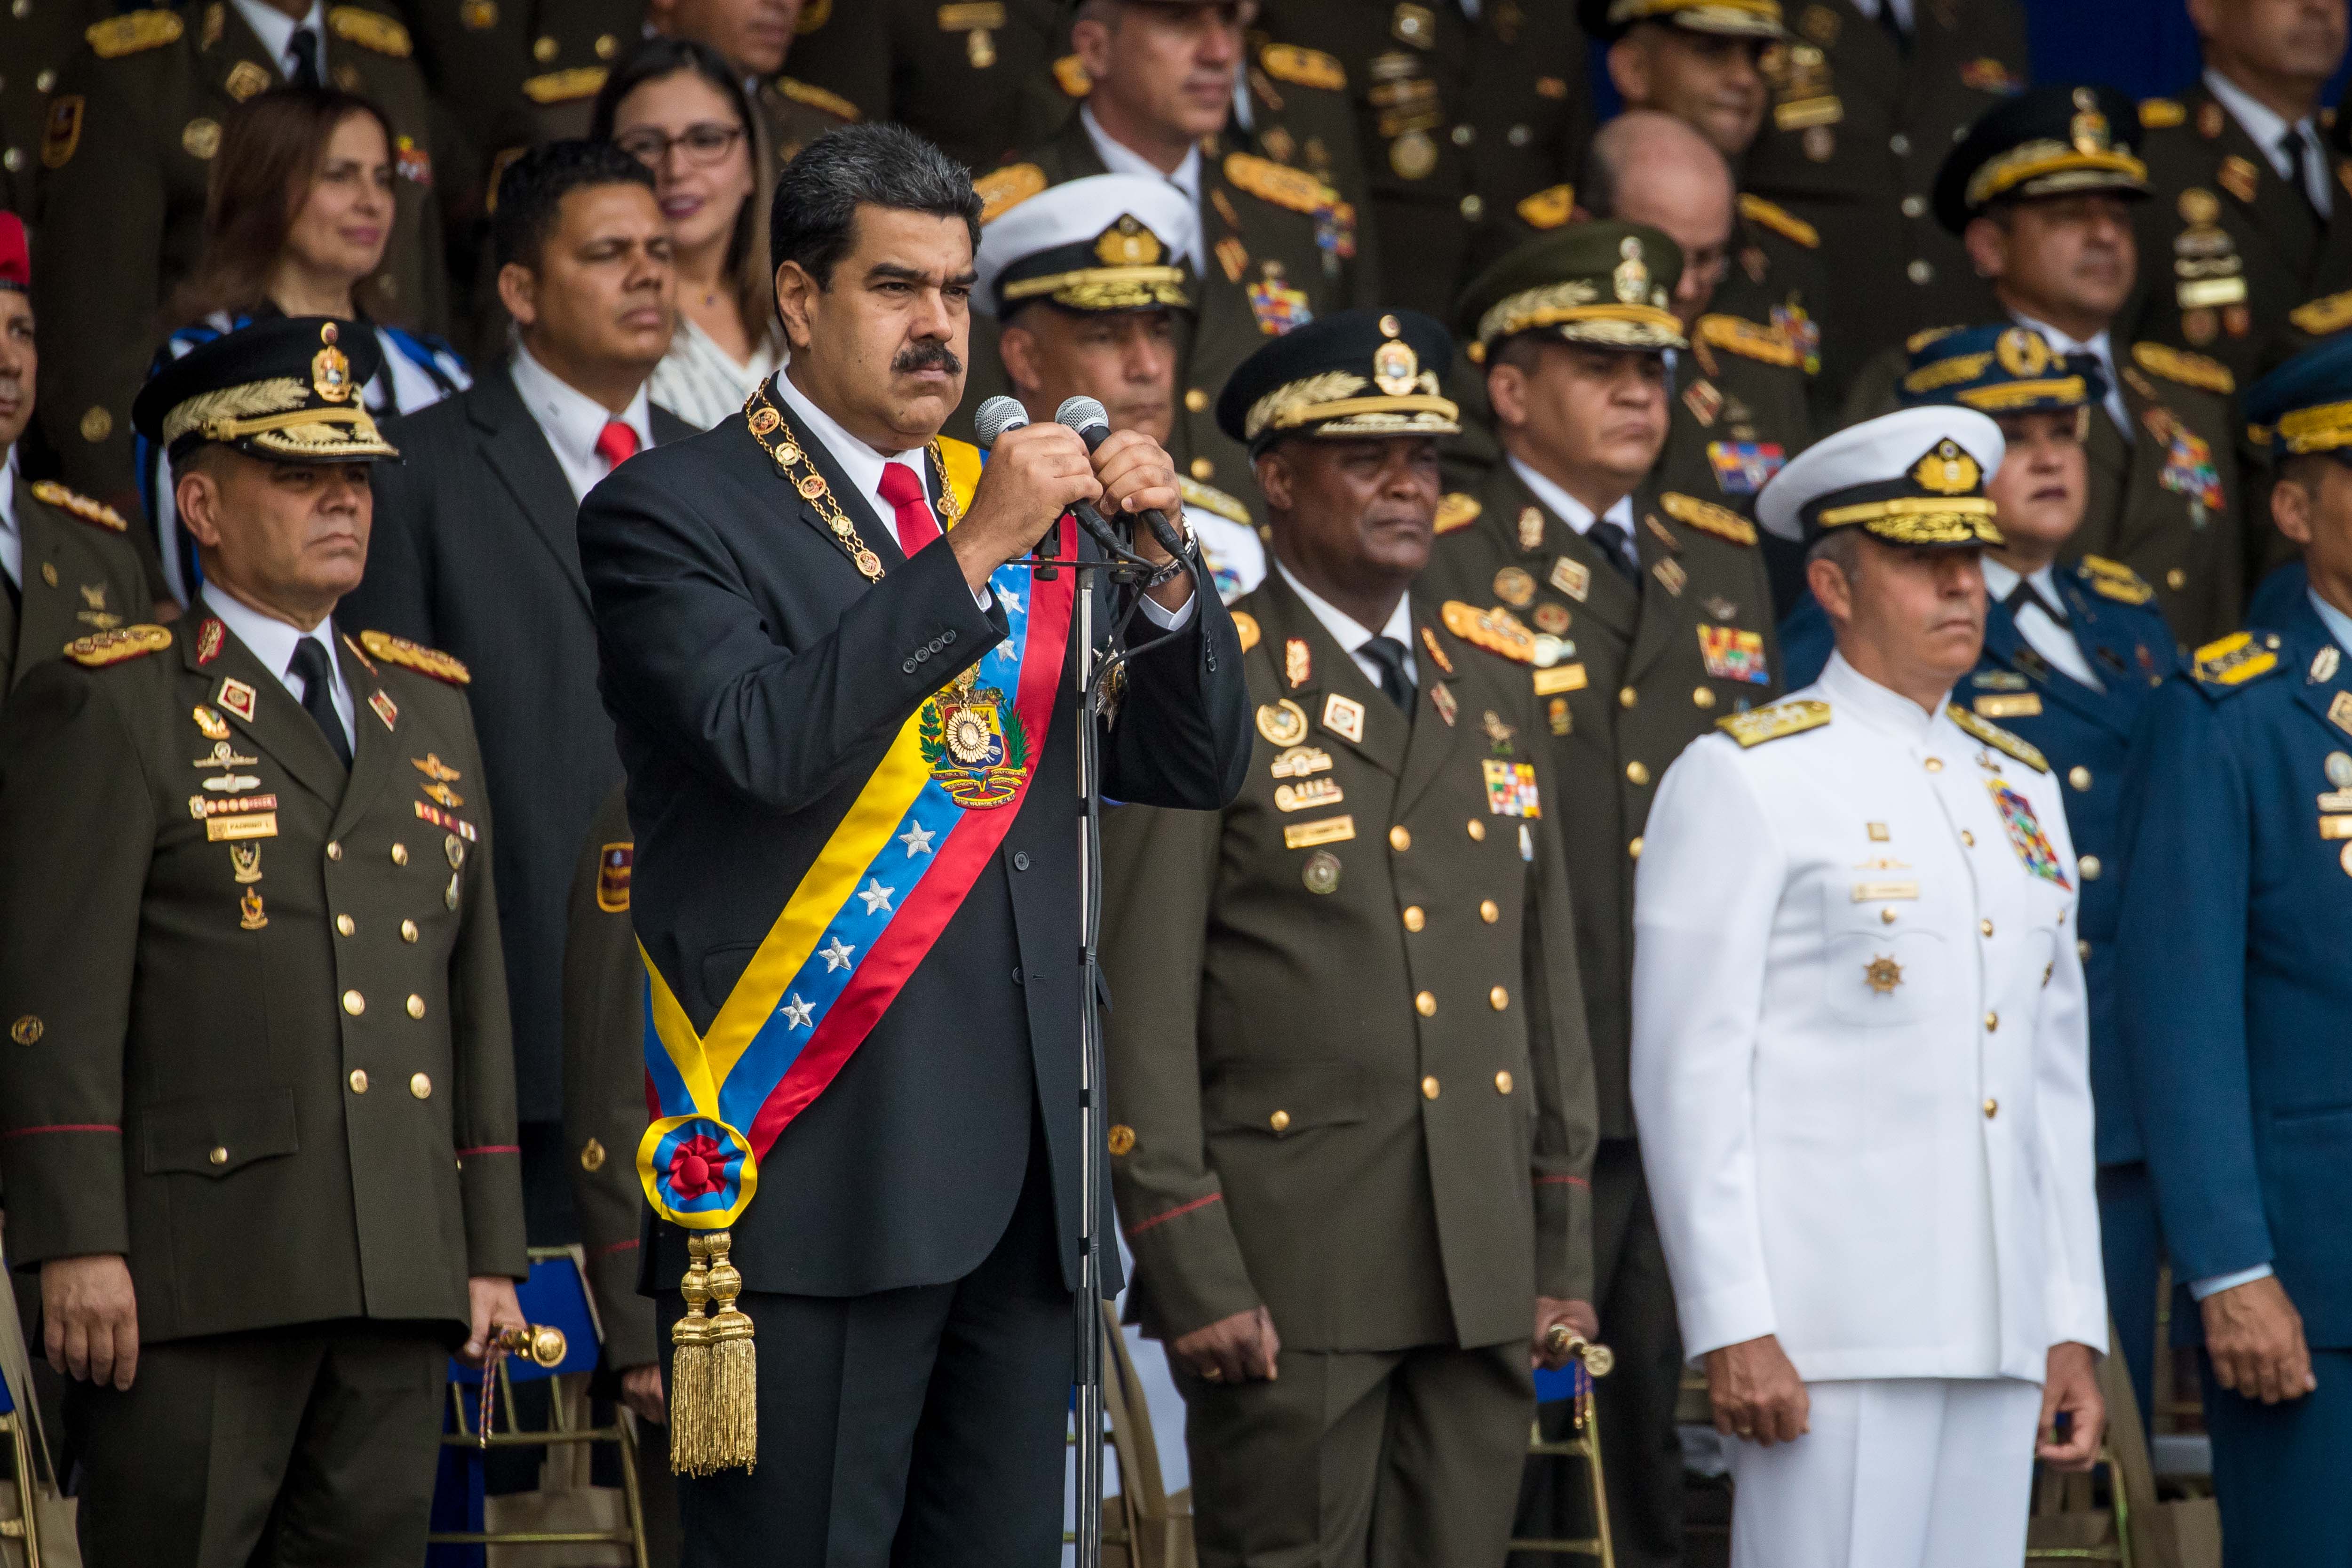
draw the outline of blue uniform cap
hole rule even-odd
[[[2053,413],[2085,407],[2107,395],[2107,383],[2095,354],[2062,354],[2031,327],[1968,327],[1912,341],[1911,362],[1896,389],[1906,409],[1937,402],[1991,415]]]
[[[2250,440],[2275,458],[2314,453],[2336,452],[2352,446],[2352,335],[2329,340],[2303,352],[2261,378],[2245,394],[2243,407]]]

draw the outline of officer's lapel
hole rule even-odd
[[[1276,668],[1286,671],[1277,689],[1307,714],[1311,743],[1343,745],[1393,777],[1402,772],[1410,738],[1406,719],[1380,689],[1364,677],[1351,655],[1343,650],[1315,614],[1276,571],[1269,575],[1284,608],[1281,647],[1274,650]],[[1307,679],[1294,688],[1287,677],[1287,643],[1295,638],[1307,645]],[[1418,660],[1424,687],[1430,673],[1425,663]]]
[[[2294,680],[2298,700],[2329,735],[2335,749],[2352,751],[2352,657],[2346,656],[2305,596],[2298,599],[2295,612],[2288,620],[2280,658],[2285,663],[2291,654],[2297,662],[2292,665],[2285,678]],[[2333,650],[2337,656],[2330,661],[2322,650]],[[2314,675],[2324,671],[2326,679],[2313,679]]]
[[[251,738],[261,752],[331,807],[342,801],[348,783],[347,773],[319,726],[287,688],[227,626],[204,612],[201,605],[185,619],[195,624],[193,629],[179,639],[186,668],[205,681],[205,702]],[[208,661],[199,662],[207,624],[221,625],[218,652]]]
[[[2099,498],[2113,498],[2126,482],[2133,452],[2140,443],[2149,439],[2144,426],[2138,423],[2144,401],[2127,380],[2122,394],[2126,416],[2135,421],[2135,441],[2128,447],[2103,403],[2091,405],[2088,414],[2089,433],[2086,447],[2092,497],[2085,512],[2096,513]]]
[[[223,14],[218,37],[202,50],[199,68],[203,88],[215,105],[215,113],[225,112],[259,91],[288,85],[279,64],[235,5],[224,4],[216,9],[208,6],[204,14],[206,32],[211,32],[211,16]]]
[[[2237,208],[2261,242],[2278,254],[2292,274],[2303,275],[2319,250],[2321,236],[2315,216],[2305,196],[2295,192],[2286,177],[2280,175],[2268,155],[2223,105],[2224,129],[2212,146],[2224,158],[2233,157],[2252,166],[2254,187],[2252,200],[2247,200],[2226,181],[2219,180],[2224,201]]]
[[[1450,641],[1449,654],[1457,659],[1483,657],[1444,633],[1439,605],[1415,594],[1412,604],[1414,629],[1412,650],[1418,675],[1415,715],[1408,742],[1392,815],[1402,821],[1454,753],[1461,727],[1480,725],[1483,714],[1461,711],[1459,689],[1430,653],[1430,643],[1443,637]],[[1441,682],[1448,683],[1446,704],[1441,705],[1435,690]],[[1516,668],[1506,674],[1506,680],[1523,679]]]
[[[372,663],[364,659],[346,637],[338,636],[336,651],[341,675],[353,698],[354,759],[331,831],[335,837],[344,837],[369,805],[391,770],[398,765],[396,732],[404,721],[396,705],[383,689]]]
[[[483,433],[482,456],[572,586],[584,609],[590,605],[576,542],[577,508],[568,480],[543,431],[533,418],[507,370],[486,376],[469,398],[468,414]]]
[[[1863,14],[1853,5],[1834,0],[1813,8],[1827,11],[1835,21],[1832,43],[1823,47],[1832,68],[1829,89],[1841,99],[1895,99],[1903,90],[1908,68],[1918,58],[1922,26],[1928,21],[1927,5],[1914,5],[1913,45],[1909,59],[1901,54],[1881,23]],[[1861,155],[1874,156],[1879,150],[1872,148]]]
[[[1633,496],[1634,532],[1643,567],[1642,610],[1638,629],[1623,671],[1623,682],[1630,687],[1666,650],[1675,636],[1696,618],[1684,603],[1696,590],[1690,585],[1678,546],[1667,542],[1675,537],[1656,512],[1654,496],[1644,489]]]
[[[1611,629],[1622,642],[1633,640],[1641,608],[1640,595],[1600,551],[1529,492],[1514,473],[1507,490],[1514,502],[1507,514],[1495,517],[1491,523],[1518,552],[1518,563],[1541,584],[1551,583],[1556,563],[1563,557],[1582,571],[1584,593],[1572,614],[1572,621],[1589,616]],[[1545,521],[1540,541],[1533,551],[1519,546],[1517,531],[1518,512],[1529,505],[1537,508]]]
[[[2138,667],[2136,644],[2128,646],[2116,636],[2125,618],[2104,610],[2099,600],[2084,591],[2068,572],[2061,570],[2055,581],[2070,616],[2074,642],[2106,689],[2099,692],[2056,671],[2048,684],[2053,695],[2081,714],[2118,733],[2129,736],[2137,712],[2137,697],[2149,672]]]

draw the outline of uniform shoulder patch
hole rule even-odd
[[[2280,639],[2273,634],[2261,636],[2242,630],[2201,646],[2192,654],[2192,673],[2201,686],[2226,689],[2242,687],[2275,671],[2279,667],[2276,650]]]
[[[1047,188],[1048,182],[1043,169],[1034,163],[1022,163],[1003,167],[975,180],[973,188],[982,200],[982,222],[985,225],[1020,204]]]
[[[173,635],[164,626],[150,624],[138,624],[95,633],[75,639],[64,646],[64,656],[75,662],[90,668],[100,668],[133,659],[170,647]]]
[[[2132,347],[2133,361],[2147,372],[2174,382],[2226,395],[2235,392],[2234,375],[2225,365],[2207,356],[2153,342],[2136,342]]]
[[[1256,197],[1295,212],[1312,214],[1336,205],[1337,196],[1315,175],[1244,152],[1228,153],[1222,167],[1226,182]]]
[[[1717,719],[1716,727],[1728,735],[1744,749],[1824,726],[1832,721],[1830,703],[1818,700],[1795,700]]]
[[[520,84],[520,89],[531,101],[543,107],[591,98],[601,89],[609,73],[604,66],[572,68],[526,78]]]
[[[2299,330],[2313,336],[2323,336],[2336,332],[2352,324],[2352,289],[2311,300],[2291,310],[2288,316],[2290,322]]]
[[[1930,344],[1964,328],[1958,326],[1940,326],[1923,329],[1915,332],[1905,341],[1906,353],[1915,355]]]
[[[1245,527],[1255,527],[1255,523],[1247,509],[1239,500],[1222,490],[1184,475],[1179,475],[1180,495],[1184,502]]]
[[[1739,213],[1747,219],[1773,231],[1806,248],[1819,248],[1820,237],[1816,227],[1775,204],[1758,196],[1743,193],[1738,198]]]
[[[1804,355],[1778,326],[1771,326],[1725,314],[1709,314],[1700,317],[1696,326],[1699,337],[1711,346],[1759,362],[1791,368],[1801,367]]]
[[[185,24],[176,13],[163,8],[134,11],[103,20],[86,28],[84,37],[100,58],[114,58],[159,47],[183,37]]]
[[[2078,563],[2077,575],[2092,591],[2106,598],[2135,605],[2147,603],[2154,595],[2154,588],[2127,565],[2104,557],[2086,555]]]
[[[111,507],[71,489],[53,480],[39,480],[31,485],[32,496],[44,503],[66,511],[90,524],[119,533],[127,532],[129,525],[124,518]]]
[[[452,685],[463,686],[470,683],[470,672],[462,661],[450,655],[404,638],[373,630],[363,630],[359,640],[372,658],[403,667]]]
[[[1074,100],[1083,99],[1090,93],[1092,86],[1091,79],[1078,56],[1074,53],[1062,56],[1053,62],[1052,70],[1056,84],[1066,96]]]
[[[1758,542],[1755,526],[1738,513],[1723,506],[1679,492],[1666,491],[1660,494],[1660,506],[1671,516],[1690,526],[1740,545],[1752,546]]]
[[[1468,527],[1482,514],[1483,504],[1466,492],[1452,491],[1443,496],[1435,512],[1434,533],[1443,534]]]
[[[777,91],[793,101],[819,110],[849,123],[856,122],[863,117],[852,100],[827,89],[784,76],[779,76],[772,82]]]
[[[400,22],[379,12],[348,5],[331,7],[326,16],[330,29],[339,37],[373,52],[404,59],[413,54],[413,45],[409,33]]]
[[[1969,708],[1958,703],[1948,704],[1947,714],[1964,731],[2038,772],[2048,773],[2048,765],[2044,755],[2032,743],[1982,717]]]
[[[1270,44],[1260,52],[1259,63],[1267,75],[1285,83],[1339,92],[1347,88],[1347,76],[1343,66],[1336,57],[1319,50],[1289,44]]]
[[[2141,100],[2138,106],[2138,119],[2143,129],[2169,129],[2185,123],[2187,116],[2185,107],[2176,100],[2166,98],[2152,98]]]
[[[1448,630],[1459,639],[1514,662],[1532,665],[1535,656],[1534,636],[1508,610],[1498,606],[1486,611],[1458,600],[1448,600],[1442,605],[1442,618]]]
[[[1520,200],[1514,208],[1517,216],[1531,227],[1539,230],[1549,230],[1565,225],[1572,216],[1575,200],[1575,185],[1569,184],[1561,184],[1539,190]]]
[[[1248,613],[1236,610],[1230,613],[1238,636],[1242,650],[1246,653],[1255,647],[1262,638],[1262,631],[1256,619]]]

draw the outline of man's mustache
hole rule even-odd
[[[932,341],[919,342],[902,349],[893,360],[891,367],[894,374],[911,374],[930,369],[938,369],[950,375],[962,374],[962,363],[945,343]]]

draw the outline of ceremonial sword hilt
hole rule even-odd
[[[1556,1356],[1564,1353],[1580,1363],[1588,1374],[1596,1378],[1605,1376],[1613,1369],[1614,1360],[1613,1352],[1609,1346],[1587,1341],[1564,1323],[1555,1323],[1547,1331],[1544,1341],[1546,1352]]]
[[[497,1330],[489,1342],[492,1348],[528,1358],[540,1367],[553,1368],[564,1360],[569,1346],[566,1337],[561,1329],[544,1325],[521,1325]]]

